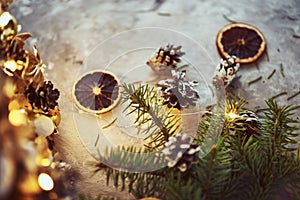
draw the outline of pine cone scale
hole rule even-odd
[[[52,82],[48,81],[45,81],[44,84],[36,89],[31,84],[25,92],[25,94],[33,108],[37,109],[41,109],[42,111],[47,112],[50,110],[48,109],[54,109],[58,104],[57,100],[58,100],[60,93],[58,90],[59,89],[53,89],[53,85]]]

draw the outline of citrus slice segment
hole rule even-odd
[[[106,71],[92,71],[85,74],[78,79],[75,83],[73,87],[73,92],[72,92],[74,100],[76,104],[81,110],[92,113],[99,114],[107,112],[114,108],[117,105],[120,98],[120,92],[119,81],[117,77],[110,72]]]
[[[236,62],[245,64],[255,62],[264,52],[266,48],[266,41],[264,35],[255,27],[251,25],[243,23],[232,23],[223,27],[218,33],[216,39],[216,44],[219,52],[222,57],[225,58],[228,56],[237,56]]]

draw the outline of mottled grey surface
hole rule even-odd
[[[119,192],[112,187],[106,186],[104,177],[98,175],[90,178],[90,169],[85,163],[93,159],[86,151],[77,134],[72,116],[72,107],[71,88],[81,67],[81,63],[92,51],[97,45],[113,35],[123,31],[135,28],[152,27],[162,27],[175,30],[192,38],[204,47],[216,65],[220,57],[215,47],[215,38],[219,29],[228,23],[223,15],[233,20],[251,24],[259,28],[265,36],[267,41],[267,50],[269,57],[269,62],[265,54],[257,64],[242,66],[238,74],[242,76],[231,87],[238,96],[246,98],[249,102],[248,107],[256,109],[264,105],[264,99],[282,92],[287,92],[287,94],[278,98],[279,103],[300,103],[300,95],[287,102],[287,97],[300,90],[299,78],[300,74],[300,40],[292,35],[300,35],[300,0],[278,0],[236,0],[232,1],[218,0],[190,0],[186,1],[176,0],[150,0],[146,1],[134,0],[86,0],[16,0],[11,9],[18,21],[23,27],[22,31],[30,31],[33,35],[32,43],[37,43],[44,61],[48,65],[47,78],[53,81],[61,91],[60,106],[62,113],[62,122],[60,126],[60,133],[56,138],[56,145],[64,159],[81,172],[82,178],[76,182],[80,191],[94,195],[99,193],[106,194],[113,194],[121,199],[129,199],[134,197]],[[264,77],[260,81],[249,86],[248,82],[260,76]],[[276,72],[271,79],[266,79],[275,68]],[[283,66],[285,77],[280,73],[280,63]]]

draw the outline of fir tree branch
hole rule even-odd
[[[280,151],[288,150],[289,151],[293,151],[296,149],[291,147],[292,144],[296,144],[297,142],[296,137],[299,135],[295,132],[300,129],[294,125],[292,124],[296,124],[300,122],[299,121],[294,119],[291,117],[294,113],[294,112],[297,108],[296,106],[292,106],[290,105],[281,107],[272,99],[271,99],[266,102],[268,106],[268,110],[264,111],[265,119],[262,124],[264,129],[266,130],[266,132],[272,136],[272,145],[273,143],[272,149],[274,154],[276,149]]]
[[[126,190],[131,193],[138,198],[149,196],[154,196],[161,197],[164,192],[165,179],[166,179],[164,166],[167,166],[164,157],[160,154],[158,155],[153,153],[149,155],[149,151],[139,149],[132,147],[125,148],[112,149],[104,154],[110,156],[103,156],[99,155],[98,161],[90,163],[93,168],[94,173],[98,173],[100,172],[104,173],[106,177],[107,185],[113,184],[115,188],[121,188],[121,190]],[[152,170],[156,167],[155,171]]]
[[[280,107],[272,98],[267,102],[268,108],[264,111],[265,115],[262,120],[262,127],[259,131],[259,134],[246,138],[229,136],[228,140],[233,153],[234,159],[242,168],[236,174],[240,177],[237,181],[241,183],[237,190],[245,192],[241,193],[235,194],[236,198],[238,195],[242,199],[267,199],[271,197],[276,189],[279,182],[286,181],[293,184],[293,187],[298,188],[300,184],[296,179],[300,177],[299,168],[299,163],[294,157],[290,150],[294,150],[287,145],[293,144],[296,135],[295,132],[298,128],[288,124],[293,124],[297,121],[291,118],[291,116],[296,107],[286,106]],[[247,181],[247,185],[242,184]]]
[[[162,103],[162,99],[158,97],[160,96],[155,87],[152,87],[147,84],[143,85],[139,84],[138,86],[131,84],[124,84],[123,87],[122,104],[129,101],[129,105],[125,108],[124,112],[129,110],[128,115],[135,113],[137,115],[134,123],[139,127],[147,123],[147,128],[143,131],[149,135],[145,140],[151,139],[150,140],[146,147],[151,150],[156,150],[162,147],[168,139],[176,133],[180,126],[178,122],[182,119],[179,116],[172,114],[172,109],[167,109]]]
[[[227,200],[236,199],[273,199],[277,198],[284,199],[278,191],[282,190],[293,199],[297,199],[300,195],[300,162],[296,157],[290,145],[293,145],[296,140],[296,135],[298,121],[292,117],[297,108],[296,106],[278,106],[274,100],[270,99],[267,103],[268,107],[264,109],[259,121],[259,126],[255,126],[256,134],[247,135],[247,126],[254,126],[248,122],[235,119],[235,117],[227,119],[229,113],[233,113],[239,116],[248,111],[243,108],[245,102],[238,102],[231,100],[226,101],[225,109],[226,107],[224,127],[217,143],[205,157],[199,157],[198,161],[194,164],[186,172],[181,172],[176,168],[167,168],[165,167],[155,171],[139,173],[131,173],[127,171],[122,171],[99,164],[97,171],[102,171],[106,173],[108,182],[122,189],[126,189],[138,198],[148,196],[152,196],[164,199],[223,199]],[[202,119],[199,125],[198,133],[195,141],[199,145],[204,145],[206,137],[210,136],[216,128],[210,128],[214,123],[219,122],[219,114],[209,111]],[[151,165],[154,161],[149,161],[135,157],[130,157],[126,154],[114,153],[112,161],[126,163],[136,162]]]

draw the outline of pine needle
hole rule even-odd
[[[276,70],[277,69],[273,69],[272,73],[266,78],[268,79],[273,78],[271,77],[275,74]]]
[[[163,16],[171,16],[171,14],[170,13],[166,13],[161,12],[157,13],[158,15]]]
[[[100,137],[100,135],[98,133],[94,146],[96,147]]]
[[[294,34],[293,37],[299,39],[300,39],[300,35],[298,35]]]
[[[286,95],[287,95],[287,92],[282,92],[278,94],[277,94],[270,98],[271,99],[275,99],[281,96]]]
[[[257,113],[264,112],[268,110],[267,108],[261,108],[259,109],[258,109],[254,112]]]
[[[255,65],[258,71],[260,71],[260,68],[258,63],[255,63]]]
[[[104,129],[105,129],[109,127],[115,123],[117,119],[116,117],[113,121],[106,125],[101,128]]]
[[[287,100],[291,100],[292,99],[300,94],[300,91],[299,91],[294,94],[288,97]]]
[[[223,18],[229,22],[232,23],[236,23],[236,21],[232,20],[224,14],[223,13]]]
[[[250,86],[252,84],[257,82],[262,79],[262,76],[259,76],[259,77],[253,80],[248,82],[248,86]]]
[[[285,76],[283,66],[281,62],[280,67],[280,71],[283,78],[285,78]]]
[[[267,50],[266,48],[265,54],[266,53],[267,60],[269,63],[270,60],[269,55]]]
[[[187,64],[180,66],[175,69],[178,71],[179,71],[187,67],[189,67],[189,65]]]

